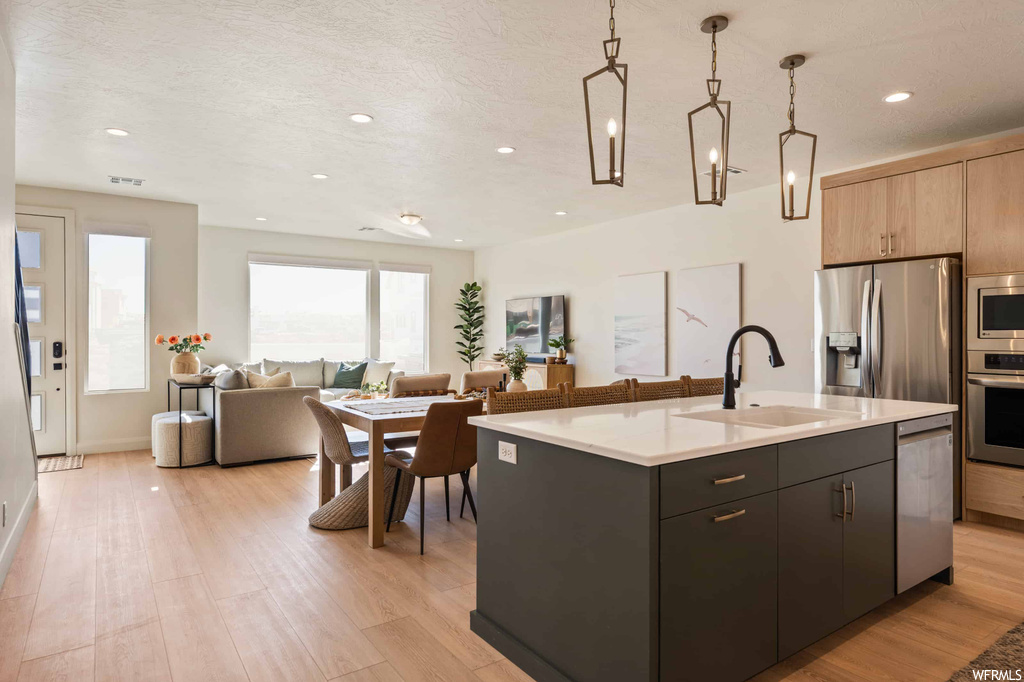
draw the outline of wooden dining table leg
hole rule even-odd
[[[384,478],[383,474],[384,462],[384,429],[379,424],[371,424],[369,435],[369,503],[368,536],[369,547],[376,548],[383,546],[384,542]]]
[[[324,441],[320,437],[319,444],[318,462],[319,466],[319,491],[318,493],[319,505],[322,506],[334,498],[336,490],[335,487],[335,464],[326,456],[325,452]]]

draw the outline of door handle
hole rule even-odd
[[[745,515],[746,511],[744,508],[739,510],[734,510],[727,514],[717,515],[713,516],[713,522],[718,523],[726,521]]]
[[[740,481],[745,479],[745,474],[741,474],[739,475],[733,476],[726,478],[717,479],[713,479],[713,484],[717,486],[734,482]]]

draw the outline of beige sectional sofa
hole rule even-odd
[[[322,359],[305,362],[286,362],[267,359],[260,363],[235,365],[254,372],[269,373],[276,371],[292,373],[295,387],[222,389],[217,387],[212,391],[199,391],[200,409],[214,418],[214,450],[216,461],[223,467],[271,459],[305,457],[318,454],[319,432],[316,422],[301,400],[307,395],[325,402],[334,400],[352,391],[332,387],[339,363]],[[388,385],[403,372],[389,372]],[[377,366],[378,373],[385,368]]]

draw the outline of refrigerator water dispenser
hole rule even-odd
[[[855,332],[829,332],[828,337],[827,372],[826,381],[827,385],[834,386],[860,387],[862,374],[860,370],[861,354],[861,343],[860,336]]]

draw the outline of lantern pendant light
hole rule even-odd
[[[616,38],[614,12],[616,0],[609,0],[610,16],[609,21],[610,39],[603,41],[604,53],[607,64],[593,73],[583,78],[584,94],[592,184],[597,185],[609,184],[622,187],[625,174],[624,163],[625,153],[627,76],[628,70],[627,65],[617,63],[621,38]],[[613,90],[621,88],[621,113],[618,121],[613,117],[608,120],[606,128],[609,143],[608,166],[607,172],[598,172],[595,157],[590,96],[590,82],[594,79],[611,73],[614,77]]]
[[[788,70],[790,102],[788,111],[789,129],[779,134],[780,184],[780,196],[783,221],[804,220],[809,217],[812,189],[817,136],[797,129],[795,125],[795,93],[794,70],[806,62],[804,55],[789,55],[779,62],[780,68]],[[809,167],[806,174],[807,181],[806,202],[801,213],[796,211],[794,191],[797,180],[802,178],[794,171],[798,164],[794,159],[797,153],[791,153],[788,160],[786,154],[786,144],[798,136],[802,136],[810,139],[810,152]]]
[[[711,79],[706,79],[709,101],[688,113],[688,123],[694,195],[695,203],[699,205],[706,204],[722,205],[727,195],[729,144],[731,102],[719,99],[721,88],[721,80],[717,78],[717,34],[728,26],[728,19],[723,16],[714,16],[706,19],[701,23],[701,31],[711,34],[712,59],[711,64]],[[708,150],[707,155],[710,168],[710,198],[702,198],[697,161],[697,151],[694,145],[694,121],[696,116],[706,110],[718,115],[714,122],[719,129],[717,145]],[[698,120],[710,117],[705,116]]]

